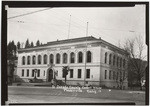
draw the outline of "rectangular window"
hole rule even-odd
[[[115,80],[115,71],[113,71],[113,80]]]
[[[111,71],[109,71],[109,79],[111,79]]]
[[[24,76],[24,69],[22,69],[22,76]]]
[[[105,70],[105,79],[107,79],[107,70]]]
[[[43,76],[45,76],[45,72],[44,70]]]
[[[78,69],[78,78],[81,78],[81,69]]]
[[[118,76],[118,71],[117,73],[116,80],[118,80],[119,74]]]
[[[123,68],[125,68],[126,62],[125,58],[123,61]]]
[[[126,75],[124,71],[123,73],[123,77],[126,78]]]
[[[115,65],[115,54],[113,57],[113,65]]]
[[[122,72],[120,72],[120,79],[122,79]]]
[[[86,78],[90,78],[90,69],[86,69]]]
[[[62,72],[62,78],[65,78],[65,75],[63,71]]]
[[[34,70],[32,70],[32,77],[34,77]]]
[[[29,75],[29,69],[27,69],[27,78]]]
[[[40,77],[40,69],[38,69],[37,72],[37,77]]]
[[[120,59],[118,59],[118,68],[120,65]]]
[[[119,63],[118,62],[119,62],[119,58],[117,58],[117,59],[117,68]]]
[[[70,69],[70,78],[73,78],[73,69]]]

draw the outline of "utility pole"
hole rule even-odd
[[[85,87],[86,77],[86,68],[87,56],[87,42],[88,30],[88,22],[87,22],[86,35],[86,41],[85,54],[85,65],[84,78],[84,85]]]

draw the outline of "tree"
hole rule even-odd
[[[65,85],[66,83],[67,77],[69,70],[69,66],[63,66],[62,72],[63,70],[63,76],[65,79]]]
[[[29,40],[27,39],[25,44],[25,48],[29,48],[30,47]]]
[[[144,67],[143,61],[146,56],[143,56],[143,50],[145,49],[144,47],[144,43],[142,37],[143,36],[137,36],[136,38],[132,39],[127,39],[125,43],[124,48],[129,54],[128,69],[128,74],[129,80],[128,78],[129,84],[131,80],[134,80],[131,78],[135,78],[137,81],[137,85],[139,85],[139,86],[142,90],[141,81],[144,75],[145,71],[146,70],[142,68]]]
[[[10,41],[7,46],[7,59],[10,60],[15,60],[16,58],[16,49],[17,51],[16,47],[17,48],[14,42],[15,41]]]
[[[9,60],[10,59],[12,54],[11,47],[11,43],[10,40],[7,46],[7,60]]]
[[[31,47],[34,47],[34,45],[32,41],[31,43]]]
[[[12,80],[14,75],[15,61],[16,60],[17,60],[16,52],[17,48],[17,47],[14,42],[15,41],[10,41],[7,46],[7,64],[9,75],[11,76],[10,81],[12,84]]]
[[[20,43],[18,40],[17,45],[17,49],[20,49],[21,44]]]
[[[129,67],[128,71],[129,70],[128,74],[129,72],[128,79],[129,84],[131,87],[135,86],[139,86],[142,90],[141,82],[142,84],[142,80],[145,76],[144,73],[145,75],[145,71],[147,64],[147,62],[140,59],[131,58],[129,61],[128,67]],[[141,70],[140,68],[141,66]]]
[[[37,39],[36,46],[40,46],[40,41],[38,40]]]

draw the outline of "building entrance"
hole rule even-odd
[[[48,82],[51,82],[53,78],[53,70],[52,69],[48,69]]]

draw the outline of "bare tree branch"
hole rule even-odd
[[[127,39],[124,45],[124,50],[126,50],[129,54],[129,65],[128,65],[130,72],[129,70],[130,74],[132,71],[132,74],[136,74],[133,76],[136,76],[137,80],[137,82],[138,82],[140,83],[142,78],[144,75],[145,69],[142,67],[145,67],[145,63],[143,62],[143,58],[147,57],[145,56],[143,56],[144,44],[143,40],[141,36],[138,36],[134,39]]]

